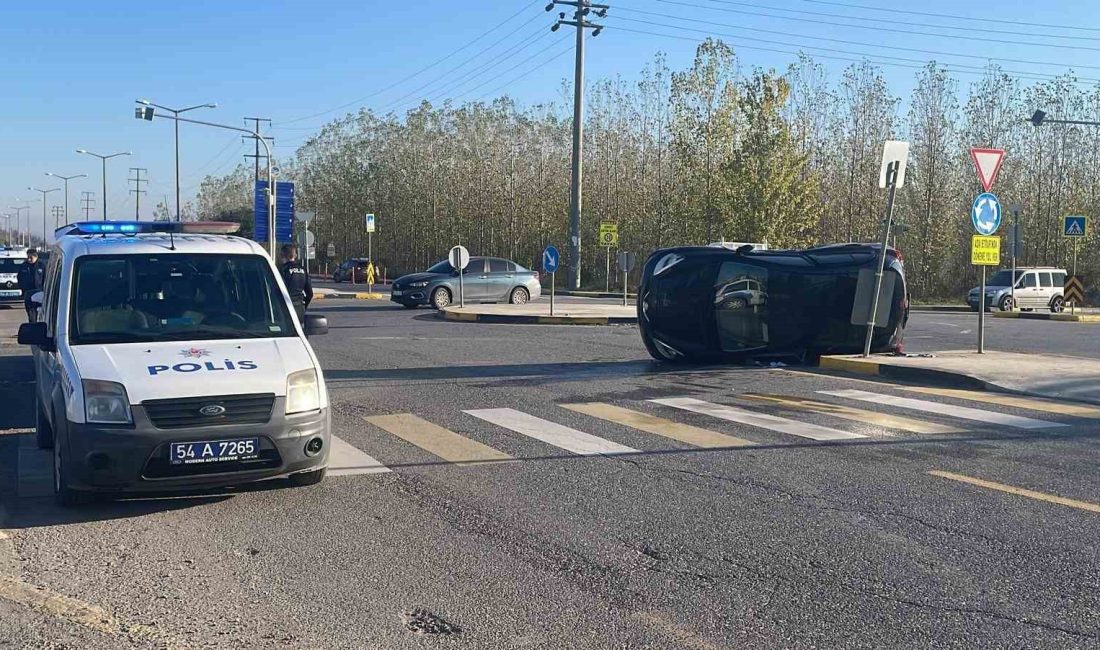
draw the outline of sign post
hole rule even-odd
[[[294,215],[297,220],[303,222],[304,232],[305,248],[303,257],[305,262],[304,267],[308,277],[309,272],[309,264],[311,248],[314,242],[314,238],[309,230],[309,225],[315,216],[315,212],[311,211],[295,211]]]
[[[376,224],[375,215],[372,213],[367,213],[365,217],[366,232],[368,233],[368,263],[373,262],[372,251],[372,236],[376,229]]]
[[[550,273],[551,277],[550,300],[550,315],[554,316],[555,279],[555,275],[560,263],[560,254],[554,245],[548,245],[544,250],[542,256],[542,265],[544,272]]]
[[[1013,312],[1018,309],[1015,299],[1016,267],[1018,253],[1020,240],[1019,235],[1019,217],[1022,207],[1020,204],[1012,204],[1009,209],[1013,216],[1012,226],[1009,235],[1009,239],[1012,273],[1011,278],[1010,293]]]
[[[909,148],[909,143],[902,141],[885,141],[880,171],[879,187],[888,191],[883,237],[877,263],[874,290],[871,300],[871,306],[868,317],[863,357],[869,357],[871,348],[875,323],[875,315],[878,309],[879,295],[882,285],[886,255],[892,223],[895,195],[897,187],[903,187]]]
[[[623,306],[627,306],[628,302],[628,291],[627,287],[628,279],[628,275],[635,265],[636,261],[636,254],[632,252],[620,251],[617,257],[618,268],[623,272]]]
[[[449,252],[448,258],[451,265],[458,272],[459,278],[459,289],[460,307],[464,307],[464,296],[463,277],[465,268],[468,266],[470,260],[469,251],[463,246],[459,245],[452,248]]]
[[[610,292],[610,249],[618,246],[618,229],[617,222],[605,221],[601,221],[599,227],[599,245],[605,248],[606,256],[605,287],[605,292]]]
[[[330,242],[327,247],[326,251],[325,272],[326,277],[328,274],[328,265],[329,261],[336,257],[336,253],[335,244]]]
[[[1086,235],[1088,223],[1088,216],[1080,215],[1065,216],[1063,231],[1065,237],[1073,240],[1073,251],[1071,277],[1076,280],[1078,285],[1081,285],[1077,275],[1078,242]],[[1074,296],[1075,300],[1070,300],[1069,296],[1064,292],[1064,297],[1071,306],[1071,314],[1074,314],[1077,303],[1081,301],[1081,297]]]

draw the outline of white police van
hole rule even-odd
[[[26,261],[26,248],[1,248],[0,253],[0,303],[22,301],[22,293],[18,286],[17,272]]]
[[[323,478],[328,460],[331,416],[320,364],[305,336],[327,333],[327,321],[312,314],[299,323],[276,267],[258,243],[230,235],[238,224],[107,222],[73,224],[58,230],[47,268],[44,291],[31,298],[40,305],[40,322],[21,325],[18,342],[34,346],[37,445],[54,450],[56,498],[63,506],[83,502],[96,492],[117,495],[224,487],[265,479],[288,478],[295,485],[315,484]]]

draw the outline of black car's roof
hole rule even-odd
[[[780,263],[829,263],[834,256],[839,259],[842,255],[845,259],[836,261],[849,261],[851,255],[870,256],[877,256],[882,244],[872,243],[844,243],[819,246],[805,249],[733,250],[721,247],[703,246],[689,246],[666,249],[655,253],[675,253],[692,256],[696,255],[722,257],[738,257]],[[888,247],[887,254],[897,258],[896,250]]]

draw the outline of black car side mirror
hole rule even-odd
[[[19,344],[37,346],[47,351],[53,351],[53,342],[48,335],[47,328],[47,324],[43,322],[21,324],[18,332],[17,339]]]
[[[306,336],[323,335],[329,333],[329,327],[325,316],[314,314],[305,314],[304,329]],[[21,328],[20,333],[23,333]]]

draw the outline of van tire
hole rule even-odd
[[[42,406],[39,401],[36,393],[35,404],[35,418],[36,444],[39,449],[50,449],[54,447],[55,441],[54,432],[48,421],[43,414]]]
[[[64,462],[64,446],[58,442],[54,443],[54,494],[56,504],[61,507],[68,508],[87,504],[93,501],[95,495],[91,493],[73,489],[69,485],[69,473]]]
[[[1051,300],[1050,307],[1050,313],[1060,313],[1064,311],[1065,303],[1063,296],[1056,296]]]
[[[304,487],[318,484],[322,481],[326,474],[327,468],[312,471],[294,474],[288,476],[288,481],[292,487]]]

